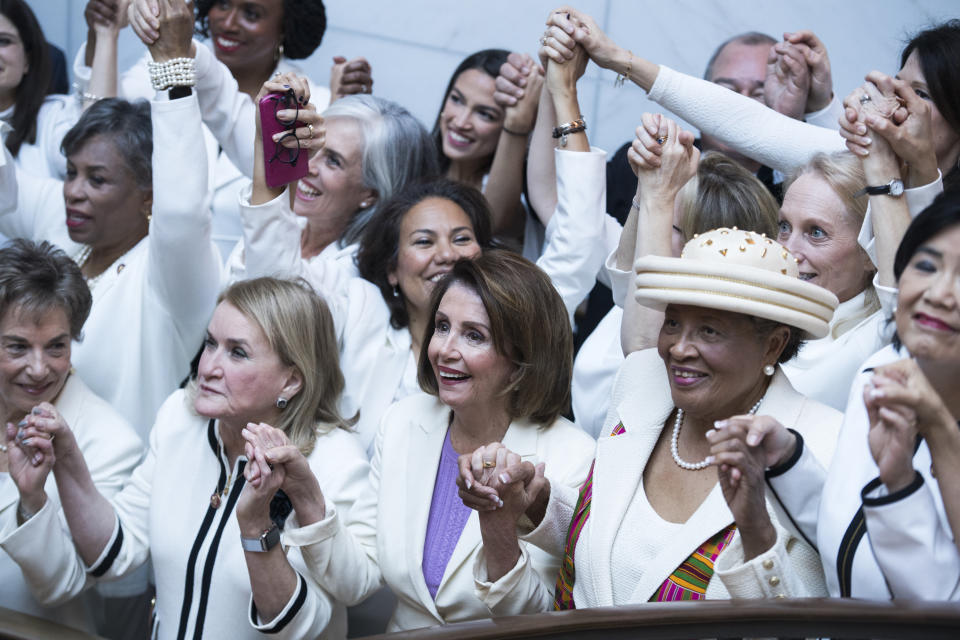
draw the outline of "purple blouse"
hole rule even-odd
[[[458,462],[459,457],[452,445],[448,428],[443,445],[434,486],[423,551],[422,569],[425,581],[432,598],[435,598],[446,568],[472,509],[465,506],[459,496],[456,480],[459,473]]]

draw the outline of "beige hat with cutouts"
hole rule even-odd
[[[685,244],[681,257],[644,256],[635,262],[637,291],[635,295],[638,303],[661,311],[669,304],[680,304],[724,310],[776,321],[804,330],[807,338],[820,338],[826,335],[838,300],[834,294],[819,286],[800,280],[796,259],[780,244],[764,235],[737,229],[719,228],[696,236]]]

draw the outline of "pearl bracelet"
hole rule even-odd
[[[153,88],[157,91],[164,91],[176,86],[191,87],[196,84],[196,62],[194,58],[180,57],[162,63],[148,62],[148,67]]]

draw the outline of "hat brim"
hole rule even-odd
[[[659,256],[646,256],[637,260],[635,267],[637,273],[635,297],[638,303],[662,311],[668,304],[682,304],[734,312],[780,322],[804,331],[806,339],[821,338],[828,334],[830,321],[838,302],[837,297],[826,289],[791,276],[771,272],[765,269],[745,265],[723,264]]]

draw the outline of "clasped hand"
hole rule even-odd
[[[544,475],[545,464],[533,465],[497,442],[479,448],[471,454],[464,454],[459,457],[459,475],[457,479],[459,494],[465,505],[482,513],[499,511],[516,522],[541,495],[541,491],[549,487]]]

